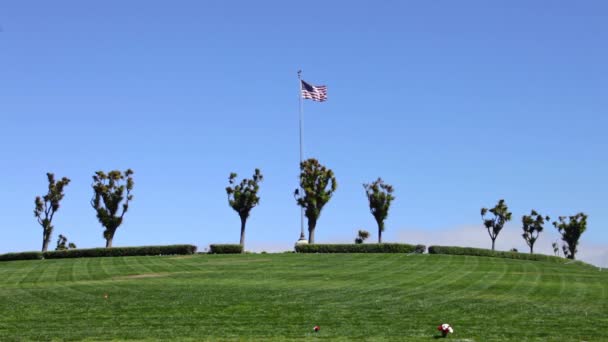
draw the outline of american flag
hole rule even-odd
[[[309,84],[302,80],[301,83],[301,92],[302,98],[307,99],[311,99],[318,102],[323,102],[327,100],[327,87],[323,85],[321,86],[314,86]]]

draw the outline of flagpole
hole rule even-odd
[[[298,70],[298,85],[299,93],[298,91],[299,105],[299,137],[300,159],[300,166],[303,161],[303,137],[302,133],[303,121],[303,108],[302,93],[301,70]],[[305,208],[301,207],[300,219],[301,231],[300,237],[297,243],[303,243],[307,242],[304,231],[304,209]],[[300,185],[301,196],[304,196],[303,190]]]

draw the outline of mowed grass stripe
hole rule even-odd
[[[376,303],[375,311],[376,311],[375,319],[371,324],[379,324],[384,319],[383,316],[386,315],[402,320],[400,325],[395,325],[395,327],[387,331],[387,335],[397,338],[406,331],[409,334],[416,336],[423,336],[429,332],[423,327],[432,324],[433,319],[426,318],[426,324],[420,325],[418,321],[410,319],[413,317],[422,317],[429,311],[434,311],[439,310],[439,303],[445,300],[446,296],[427,296],[428,293],[441,293],[450,284],[454,283],[467,275],[475,269],[468,266],[468,261],[463,258],[454,258],[450,257],[444,267],[435,267],[433,272],[426,276],[435,276],[435,280],[426,280],[423,278],[418,278],[425,286],[416,286],[414,291],[406,291],[406,295],[402,293],[398,300],[403,305],[389,305],[395,302],[395,296],[389,295],[380,296]],[[452,273],[453,280],[446,273],[451,274],[450,269],[466,269],[466,272],[461,272],[455,277]],[[446,316],[434,318],[442,321]],[[409,286],[413,285],[410,281]],[[423,258],[428,256],[419,256]]]
[[[451,256],[447,256],[447,258],[443,258],[437,259],[436,266],[431,268],[431,270],[420,270],[419,272],[422,276],[402,282],[402,285],[406,285],[409,289],[406,294],[400,298],[404,299],[424,296],[426,293],[435,292],[439,289],[445,287],[449,282],[453,282],[467,275],[473,271],[467,267],[463,271],[460,267],[468,265],[469,261],[464,258],[460,258]],[[415,284],[420,284],[421,282],[425,286],[412,286]],[[435,258],[435,256],[423,256],[426,257]],[[456,269],[460,270],[459,272],[455,272]]]
[[[535,265],[526,262],[524,263],[512,263],[511,271],[512,279],[506,282],[504,287],[493,287],[493,310],[500,312],[506,312],[500,327],[497,330],[497,334],[503,337],[510,333],[508,327],[516,325],[527,324],[532,327],[529,321],[536,309],[527,302],[527,295],[538,283],[538,279],[534,274],[532,284],[528,283],[529,276],[528,272],[529,268],[533,268]],[[535,332],[539,331],[538,326],[529,330]]]
[[[525,289],[520,286],[511,290],[509,297],[503,290],[495,289],[493,297],[499,301],[492,303],[493,310],[510,313],[504,316],[504,326],[497,328],[497,336],[507,339],[515,339],[515,337],[530,336],[541,340],[546,338],[543,331],[550,330],[563,332],[573,325],[568,321],[568,328],[562,326],[566,317],[574,318],[576,314],[571,311],[572,307],[568,302],[574,303],[579,301],[573,298],[564,298],[560,295],[556,296],[556,291],[548,291],[544,284],[550,284],[550,282],[544,282],[537,277],[543,271],[529,276],[534,278],[533,285],[535,289]],[[566,290],[575,290],[578,286],[568,286],[578,280],[566,278],[567,273],[559,280]],[[545,299],[553,296],[553,303],[547,305],[545,300],[538,300],[535,294],[541,291],[546,293]],[[514,333],[507,328],[511,326],[521,326],[525,324],[529,327],[526,331]],[[589,309],[594,305],[589,301],[583,301],[576,304],[584,303],[584,308]],[[546,265],[537,263],[528,266],[541,268]],[[589,335],[581,340],[594,340]],[[530,270],[525,269],[521,276],[525,278],[525,272]],[[578,334],[577,329],[571,331],[574,335]],[[581,312],[582,306],[573,310]],[[554,305],[558,301],[562,305]],[[524,284],[526,282],[519,282],[518,285]],[[569,272],[565,268],[564,272]]]
[[[422,255],[327,255],[271,254],[222,256],[199,255],[186,258],[158,257],[101,258],[106,260],[96,266],[94,259],[55,260],[36,283],[29,282],[0,288],[0,308],[6,315],[0,318],[0,340],[187,340],[308,340],[315,338],[335,341],[357,340],[432,341],[437,324],[447,320],[456,327],[453,339],[483,341],[501,340],[562,341],[598,340],[602,329],[597,324],[606,313],[605,292],[608,276],[573,264],[566,268],[539,262],[456,256]],[[18,265],[14,281],[25,275],[37,261],[30,261]],[[556,299],[563,284],[563,295],[572,295],[570,299]],[[488,331],[486,324],[490,322],[500,322],[493,331]],[[59,274],[71,270],[64,262],[72,263],[72,277]],[[316,323],[323,329],[315,335],[311,329]],[[583,287],[572,283],[587,282]],[[570,324],[565,330],[558,326]],[[151,273],[163,273],[155,278]],[[17,311],[9,309],[19,304]],[[542,329],[544,325],[555,329]]]
[[[348,308],[352,306],[352,298],[373,298],[376,302],[381,300],[380,295],[394,295],[394,291],[387,291],[388,288],[395,290],[393,285],[388,285],[393,282],[392,277],[396,274],[400,274],[401,271],[408,268],[407,261],[403,260],[403,255],[398,258],[384,258],[372,261],[376,268],[375,272],[370,270],[366,274],[371,273],[377,277],[373,283],[350,281],[344,277],[344,271],[347,267],[343,267],[341,271],[329,275],[323,280],[324,285],[320,293],[315,295],[317,301],[322,302],[333,301],[333,309]],[[348,268],[357,269],[363,268],[362,265],[367,264],[365,256],[359,255],[353,263],[349,263]],[[351,278],[357,279],[357,273],[352,273]]]
[[[447,304],[451,301],[456,300],[464,296],[473,296],[483,291],[497,282],[506,274],[506,267],[500,272],[492,272],[482,268],[481,258],[475,257],[465,257],[465,262],[472,262],[475,266],[464,266],[469,272],[463,272],[461,276],[457,277],[452,281],[440,284],[433,290],[446,293],[446,295],[432,299],[433,305],[443,305]],[[420,292],[410,294],[420,296]],[[440,285],[442,288],[436,288]]]
[[[199,268],[194,266],[188,262],[187,258],[181,257],[181,258],[173,256],[167,256],[158,258],[157,259],[164,264],[169,268],[170,272],[187,273],[195,272],[200,270]]]
[[[73,281],[93,280],[90,274],[89,273],[88,263],[90,259],[91,258],[78,258],[73,261],[74,266],[73,269],[73,277],[72,281]]]
[[[76,263],[75,262],[63,259],[64,260],[58,260],[59,266],[58,270],[55,277],[55,281],[58,282],[70,282],[74,280],[74,269],[76,265]]]
[[[170,273],[175,271],[164,262],[162,261],[163,257],[141,257],[139,258],[138,258],[140,262],[152,271],[151,273]]]
[[[375,301],[380,301],[380,297],[373,296],[382,296],[383,300],[391,300],[396,297],[402,299],[408,296],[414,296],[413,291],[409,291],[404,295],[404,289],[408,288],[410,284],[423,281],[428,286],[432,286],[432,282],[445,275],[442,272],[450,267],[452,260],[439,266],[436,262],[426,263],[429,258],[423,257],[411,257],[406,260],[415,265],[420,265],[420,267],[413,268],[409,265],[403,264],[402,268],[410,272],[401,272],[388,269],[388,274],[378,277],[378,281],[375,282],[375,286],[368,286],[364,283],[360,283],[361,290],[359,292],[359,296],[363,297],[376,298]],[[421,270],[423,265],[432,271],[428,272]],[[424,260],[426,262],[416,263],[420,260]],[[426,278],[430,280],[427,281],[423,280]],[[420,289],[421,292],[425,290]]]
[[[399,269],[409,268],[409,265],[400,260],[396,260],[400,264],[398,269],[391,269],[383,266],[377,267],[376,271],[371,273],[377,277],[376,286],[370,286],[371,289],[367,291],[343,291],[339,298],[336,294],[333,301],[329,301],[332,305],[331,311],[327,312],[321,304],[315,304],[320,309],[314,314],[319,317],[323,317],[326,315],[333,315],[347,321],[355,322],[359,325],[377,325],[377,321],[381,315],[374,314],[370,314],[369,309],[372,305],[377,308],[378,304],[374,295],[370,295],[364,292],[375,291],[380,288],[386,288],[385,282],[391,275],[400,274]],[[368,306],[368,315],[363,319],[357,315],[351,313],[360,311],[357,307],[353,306],[353,299],[360,301],[362,305]],[[325,297],[314,296],[317,303],[326,303],[327,301]],[[356,258],[361,258],[360,261],[365,261],[368,255],[357,255]],[[373,260],[369,262],[374,265],[378,265],[377,261]],[[388,272],[379,274],[378,270],[387,270]],[[359,267],[351,267],[354,269],[359,269]],[[403,256],[398,257],[403,259]]]
[[[541,285],[542,272],[540,270],[540,266],[536,264],[522,263],[524,267],[522,275],[522,279],[534,278],[530,281],[527,288],[521,288],[515,287],[511,292],[510,297],[504,300],[506,306],[518,308],[504,319],[510,325],[517,325],[528,324],[530,332],[537,332],[530,335],[537,335],[537,337],[542,338],[542,333],[537,333],[545,329],[557,329],[564,330],[555,325],[555,321],[549,322],[545,320],[538,320],[539,313],[547,309],[544,306],[536,305],[529,295],[537,290]],[[506,329],[502,335],[508,335],[514,338],[514,334]],[[520,297],[524,298],[518,299]]]
[[[6,273],[4,277],[0,278],[0,284],[4,286],[9,285],[17,285],[24,275],[26,273],[30,270],[40,266],[40,264],[27,261],[15,261],[13,262],[0,262],[0,268],[6,270]]]
[[[106,279],[110,277],[110,276],[102,265],[103,260],[108,258],[87,258],[87,273],[90,279],[93,280]]]
[[[128,262],[127,264],[127,258],[125,257],[113,257],[112,259],[112,263],[113,267],[120,271],[120,275],[131,275],[140,273],[139,270],[134,269]]]
[[[20,276],[22,277],[18,277],[17,284],[22,285],[28,283],[32,283],[34,282],[40,277],[41,273],[47,266],[44,262],[45,261],[37,261],[36,263],[32,263],[36,266],[35,267],[29,268]]]
[[[142,263],[142,258],[140,257],[135,257],[131,256],[129,257],[125,257],[121,258],[127,267],[128,267],[129,273],[124,275],[130,275],[148,273],[153,273],[153,269],[152,271],[146,264]]]

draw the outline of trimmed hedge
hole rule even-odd
[[[243,252],[243,247],[239,244],[211,244],[210,247],[209,253],[212,254],[239,254]]]
[[[43,258],[43,256],[42,252],[34,251],[30,252],[11,253],[1,254],[0,257],[0,261],[26,260],[39,260]]]
[[[408,244],[392,243],[384,243],[380,244],[374,243],[376,244],[300,244],[295,246],[296,252],[301,253],[415,253],[418,247],[416,246]]]
[[[70,258],[89,257],[107,257],[130,256],[172,255],[187,255],[196,253],[197,247],[193,245],[167,245],[165,246],[150,246],[128,247],[99,248],[83,249],[74,249],[55,251],[48,251],[43,253],[44,259]]]
[[[494,251],[487,249],[467,247],[445,246],[429,246],[428,250],[429,254],[437,254],[460,255],[481,256],[505,258],[526,260],[543,261],[559,263],[563,263],[569,260],[564,258],[555,256],[540,254],[532,254],[507,251]]]

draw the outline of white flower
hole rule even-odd
[[[453,333],[453,329],[449,324],[445,323],[441,325],[440,328],[443,332]]]

